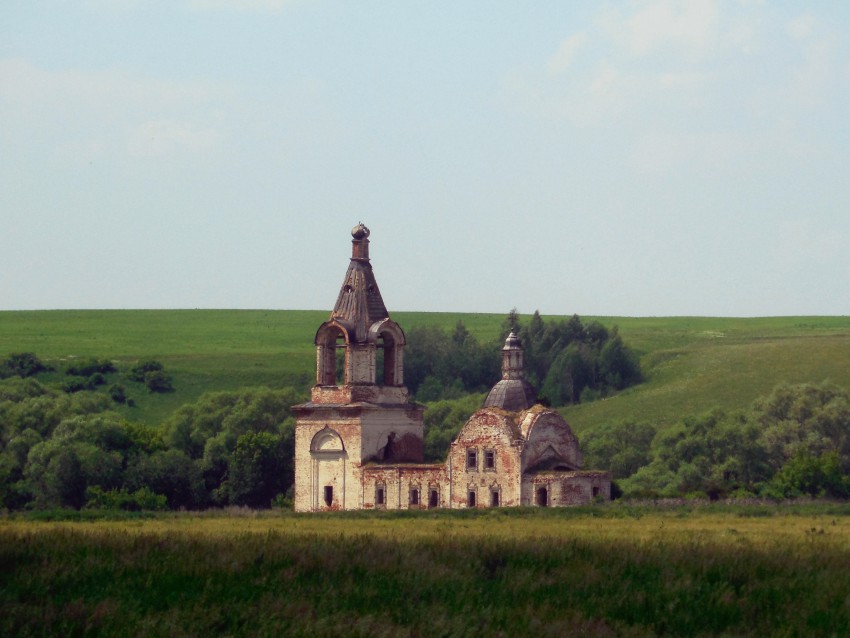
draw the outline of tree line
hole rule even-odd
[[[405,382],[418,401],[425,402],[458,398],[466,394],[486,392],[500,379],[501,349],[509,332],[516,332],[523,343],[526,378],[538,390],[540,402],[557,407],[597,399],[639,383],[642,379],[638,356],[625,344],[616,327],[609,330],[596,320],[586,324],[575,314],[570,319],[544,320],[537,310],[524,325],[515,309],[504,320],[499,340],[494,343],[480,343],[460,320],[450,334],[434,326],[414,326],[409,330],[405,355]]]
[[[33,370],[22,375],[16,374],[0,381],[0,508],[12,509],[66,507],[74,508],[171,509],[235,505],[269,507],[275,498],[282,504],[293,481],[294,422],[289,408],[303,398],[296,389],[249,388],[240,391],[206,393],[196,402],[182,406],[157,428],[129,421],[113,410],[116,398],[88,388],[72,392],[38,380]]]
[[[732,496],[758,496],[777,499],[801,496],[823,496],[837,498],[850,498],[850,398],[846,390],[829,383],[778,386],[771,394],[756,401],[750,410],[732,412],[716,409],[705,414],[686,418],[671,428],[657,431],[649,423],[625,422],[592,431],[582,438],[582,447],[587,465],[609,469],[619,487],[626,495],[636,497],[668,497],[689,495],[716,498]]]

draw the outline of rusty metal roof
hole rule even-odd
[[[524,379],[502,379],[491,389],[485,400],[483,408],[493,407],[500,408],[507,411],[514,412],[525,410],[534,405],[536,398],[536,392],[529,382]]]
[[[355,343],[365,343],[369,329],[372,325],[389,317],[378,287],[368,255],[369,229],[361,223],[352,229],[352,255],[345,278],[330,318],[344,324],[349,330],[351,341]]]

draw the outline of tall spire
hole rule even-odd
[[[365,343],[369,327],[389,316],[381,296],[369,259],[369,229],[361,222],[352,229],[352,257],[345,278],[330,318],[344,324],[349,330],[352,343]]]

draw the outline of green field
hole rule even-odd
[[[442,636],[660,636],[841,636],[850,625],[850,511],[846,504],[639,507],[611,505],[588,508],[301,515],[236,509],[216,514],[164,514],[147,518],[77,522],[36,522],[24,519],[0,519],[0,634],[11,636],[61,635]]]
[[[138,408],[123,408],[127,417],[156,425],[181,404],[193,401],[204,392],[260,385],[272,387],[295,385],[306,389],[312,383],[315,362],[312,342],[317,326],[328,318],[328,311],[125,310],[94,311],[0,311],[0,355],[28,350],[58,367],[75,357],[93,356],[112,359],[123,369],[144,356],[160,359],[173,376],[176,393],[150,396],[141,388],[131,389]],[[564,414],[579,434],[607,422],[632,419],[664,426],[717,406],[732,409],[746,407],[780,383],[819,382],[826,380],[850,388],[850,317],[715,318],[681,317],[661,318],[583,317],[586,321],[597,319],[607,326],[618,325],[625,342],[638,352],[647,381],[614,397],[564,409]],[[494,314],[428,313],[398,312],[392,315],[405,329],[418,325],[435,325],[449,329],[460,319],[482,341],[495,340],[505,316]]]

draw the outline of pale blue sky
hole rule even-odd
[[[0,309],[83,308],[238,308],[331,309],[348,263],[351,227],[361,220],[372,229],[371,258],[386,304],[392,310],[507,312],[514,305],[522,312],[592,315],[733,315],[850,314],[850,2],[724,2],[330,2],[303,0],[90,0],[77,2],[4,0],[0,16]]]

